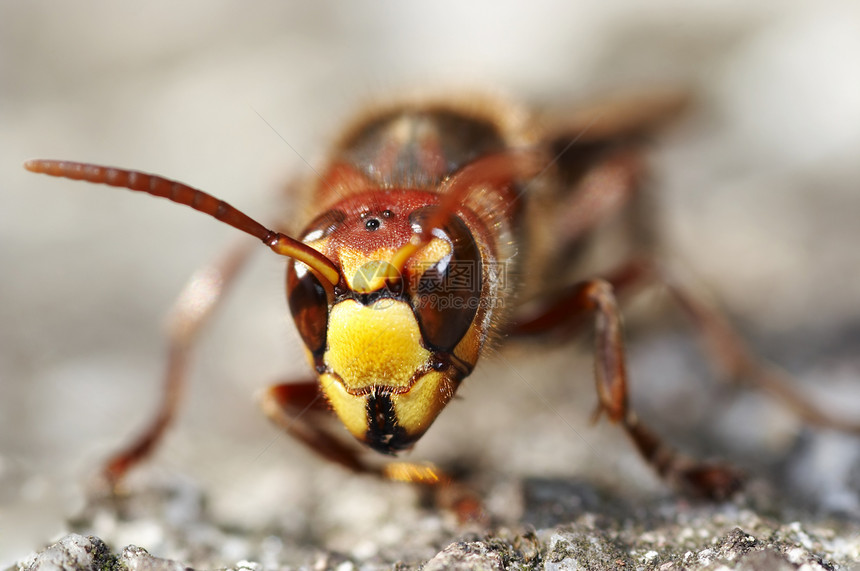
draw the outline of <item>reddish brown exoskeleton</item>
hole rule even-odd
[[[747,378],[772,393],[810,422],[860,433],[860,425],[833,420],[796,393],[775,369],[758,363],[717,313],[671,284],[659,272],[639,242],[636,201],[646,173],[642,154],[649,136],[676,114],[685,99],[674,93],[657,94],[605,103],[551,122],[505,102],[489,99],[410,101],[363,115],[339,140],[321,177],[310,180],[312,203],[318,214],[295,240],[266,227],[208,194],[154,175],[87,164],[42,160],[27,162],[30,171],[145,191],[197,209],[258,238],[275,252],[288,257],[287,300],[316,378],[269,387],[262,409],[276,423],[323,456],[355,471],[376,472],[390,478],[429,483],[440,480],[437,470],[407,463],[392,463],[380,469],[362,459],[360,448],[324,422],[333,410],[355,439],[381,453],[393,455],[412,446],[425,432],[475,366],[487,345],[506,338],[569,330],[593,323],[598,411],[625,430],[642,456],[669,482],[710,497],[723,497],[737,487],[737,475],[728,467],[699,463],[665,446],[630,409],[621,320],[616,295],[661,281],[689,314],[713,358],[735,376]],[[109,461],[105,473],[113,484],[153,450],[176,414],[193,339],[248,255],[247,247],[231,251],[194,279],[176,307],[163,403],[156,418],[140,438]],[[601,259],[599,276],[583,275],[581,267],[610,225],[624,237],[614,257]]]

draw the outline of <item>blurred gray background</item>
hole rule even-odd
[[[759,351],[791,369],[815,397],[847,415],[860,411],[860,16],[857,2],[730,1],[713,4],[668,0],[648,2],[388,2],[316,3],[207,1],[126,3],[95,1],[65,3],[7,1],[0,9],[0,565],[53,540],[80,502],[80,490],[104,455],[138,429],[157,402],[163,359],[162,318],[191,272],[233,241],[235,231],[182,207],[123,191],[28,175],[20,163],[36,157],[90,161],[159,173],[206,190],[267,221],[280,211],[284,183],[322,166],[327,142],[362,103],[406,89],[478,88],[506,93],[529,103],[564,105],[609,91],[668,84],[689,86],[697,98],[689,117],[653,151],[666,257],[689,272],[728,309]],[[370,484],[324,464],[266,424],[255,403],[254,392],[274,380],[308,375],[283,298],[283,261],[261,251],[201,346],[184,416],[148,470],[184,473],[202,483],[219,518],[252,526],[274,521],[302,528],[311,513],[324,513],[327,547],[361,554],[361,541],[337,531],[364,524],[339,513],[350,506],[368,521],[390,521],[404,488],[372,488],[386,500],[354,493]],[[587,355],[563,350],[537,354],[529,347],[509,350],[496,362],[486,359],[412,455],[443,460],[472,456],[502,483],[508,475],[578,475],[626,490],[661,493],[661,486],[611,427],[586,423],[594,401]],[[636,402],[682,441],[693,440],[705,419],[717,426],[709,432],[737,445],[738,457],[785,453],[798,430],[796,421],[762,399],[728,403],[725,412],[695,396],[715,388],[701,373],[685,332],[636,335],[631,344]],[[841,488],[820,500],[844,511],[859,510],[856,497]],[[147,545],[158,532],[142,527],[115,541]],[[857,462],[857,444],[840,441],[838,457]],[[825,475],[840,470],[824,444]],[[573,370],[578,386],[558,381]]]

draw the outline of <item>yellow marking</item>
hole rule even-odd
[[[396,250],[390,257],[391,265],[399,271],[403,271],[408,264],[417,262],[430,263],[435,263],[451,253],[452,247],[449,241],[431,235],[427,238],[422,238],[422,234],[413,234],[408,242]]]
[[[366,307],[354,300],[346,300],[335,305],[330,311],[328,331],[328,349],[324,355],[325,363],[342,379],[346,389],[352,391],[378,385],[407,388],[414,372],[427,363],[431,353],[421,345],[421,333],[410,306],[404,302],[390,299],[381,299]]]
[[[347,429],[355,438],[364,441],[368,427],[367,422],[366,397],[352,395],[348,393],[342,383],[330,374],[321,374],[320,379],[321,387],[335,412]]]
[[[455,386],[446,372],[431,371],[419,378],[410,391],[400,394],[394,394],[391,398],[398,423],[410,436],[417,437],[424,433],[429,427],[454,394]]]
[[[409,263],[406,266],[420,264],[428,265],[437,262],[446,256],[452,254],[452,247],[451,243],[445,240],[435,237],[422,248],[408,259]],[[397,266],[393,261],[392,265]]]
[[[370,293],[382,289],[388,282],[392,282],[400,278],[400,272],[393,266],[389,263],[384,261],[374,260],[366,263],[362,266],[353,278],[351,286],[354,291],[358,293]]]
[[[356,291],[361,291],[356,289],[356,282],[359,282],[359,288],[363,287],[361,284],[366,282],[366,276],[361,271],[368,263],[389,260],[394,250],[389,248],[380,249],[368,254],[358,249],[345,246],[339,249],[338,255],[342,272],[349,287]]]
[[[407,462],[393,462],[383,467],[383,475],[389,480],[429,485],[446,482],[448,478],[439,469],[431,465],[419,464]]]
[[[402,249],[386,248],[381,248],[368,255],[360,250],[348,247],[341,248],[338,254],[342,273],[350,288],[360,293],[366,293],[380,289],[384,284],[386,277],[399,275],[403,268],[399,265],[408,261],[413,266],[417,264],[427,265],[437,262],[452,252],[452,246],[448,241],[435,237],[407,259],[400,260],[396,263],[391,262]],[[376,276],[368,270],[377,271]]]
[[[466,363],[474,367],[479,359],[483,345],[486,339],[486,329],[481,321],[485,313],[480,308],[476,318],[468,329],[463,337],[458,343],[454,349],[454,355]]]
[[[412,258],[422,247],[424,245],[420,234],[413,234],[413,235],[408,242],[396,251],[391,259],[391,264],[398,270],[402,272],[408,260]]]

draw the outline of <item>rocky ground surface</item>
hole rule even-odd
[[[349,571],[355,569],[465,569],[615,570],[619,569],[770,570],[823,570],[860,568],[860,523],[842,517],[810,517],[809,513],[773,514],[763,506],[751,507],[745,499],[716,505],[694,504],[675,498],[633,504],[620,502],[583,483],[544,480],[524,482],[520,490],[525,514],[515,526],[488,527],[452,525],[445,515],[423,508],[409,524],[387,528],[377,544],[365,542],[348,551],[324,550],[290,537],[289,531],[274,529],[244,529],[214,521],[198,489],[186,484],[90,506],[85,515],[70,524],[74,532],[9,568],[13,570],[141,570],[222,569],[272,570],[301,569]],[[124,534],[148,528],[149,549],[117,542]]]

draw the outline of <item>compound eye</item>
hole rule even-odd
[[[451,352],[468,330],[476,314],[479,305],[482,288],[482,265],[480,251],[469,229],[460,217],[452,216],[444,227],[432,230],[434,237],[448,241],[451,245],[451,252],[438,260],[417,262],[417,270],[421,275],[412,297],[414,309],[425,344],[432,350]],[[418,231],[431,214],[433,206],[414,211],[410,217],[410,224]]]
[[[287,292],[288,304],[299,333],[308,349],[316,356],[325,351],[328,314],[328,299],[325,289],[313,273],[302,263],[290,259],[287,272]],[[337,210],[331,210],[318,217],[309,225],[304,233],[302,241],[306,243],[317,241],[328,237],[346,218],[345,212]]]
[[[321,354],[325,350],[328,315],[328,301],[325,289],[313,273],[303,264],[290,259],[287,274],[287,290],[288,304],[293,318],[302,339],[309,350],[315,355]]]

